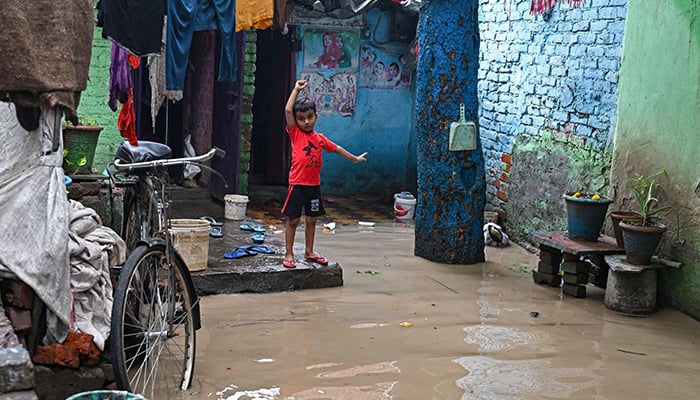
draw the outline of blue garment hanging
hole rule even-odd
[[[221,39],[221,47],[219,69],[217,81],[232,82],[236,81],[236,71],[235,8],[236,0],[168,0],[168,13],[166,51],[166,90],[183,90],[190,49],[194,32],[202,30],[218,29]]]

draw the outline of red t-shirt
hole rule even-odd
[[[322,148],[328,152],[335,152],[337,145],[331,141],[322,134],[317,132],[305,133],[295,124],[291,131],[287,128],[287,132],[291,139],[292,153],[292,161],[289,176],[289,185],[295,185],[316,186],[320,185],[320,176],[322,164]]]

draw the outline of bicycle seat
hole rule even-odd
[[[128,141],[124,141],[117,150],[115,158],[120,161],[128,164],[140,162],[144,162],[171,158],[172,154],[172,151],[170,147],[164,144],[156,142],[138,140],[138,146],[132,146]]]

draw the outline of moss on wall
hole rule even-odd
[[[525,241],[529,232],[534,231],[567,230],[565,203],[561,195],[571,191],[584,191],[606,195],[608,191],[608,180],[611,156],[609,151],[602,152],[569,137],[557,137],[553,131],[541,131],[538,136],[520,135],[513,144],[512,163],[508,194],[509,200],[506,205],[506,228],[513,239],[520,242]]]

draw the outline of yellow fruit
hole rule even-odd
[[[579,192],[575,192],[577,193],[574,193],[572,197],[573,197],[577,198],[581,196],[581,193]]]
[[[592,197],[593,200],[601,200],[601,196],[597,195],[599,194],[594,194]]]

